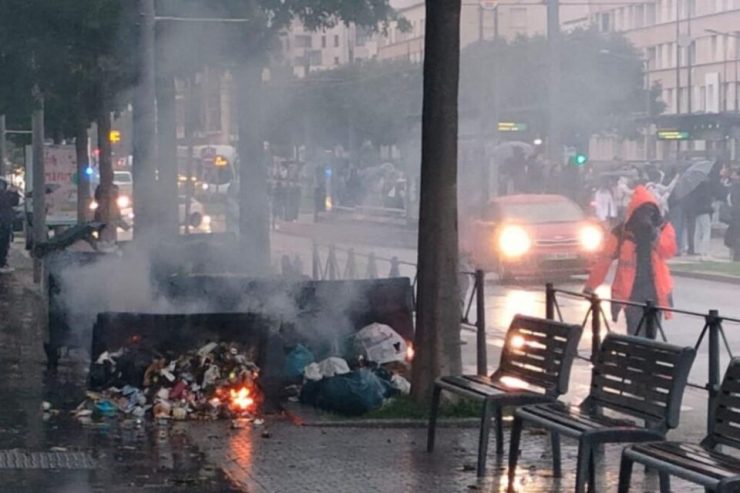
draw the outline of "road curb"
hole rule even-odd
[[[428,420],[412,419],[357,419],[353,420],[341,419],[329,420],[307,421],[299,423],[299,426],[310,427],[337,428],[354,428],[377,429],[420,429],[428,427]],[[437,424],[437,428],[476,428],[480,426],[480,418],[461,418],[459,419],[438,419]]]
[[[731,284],[736,285],[740,285],[740,277],[706,272],[698,272],[675,270],[672,269],[671,272],[674,277],[680,277],[692,279]]]

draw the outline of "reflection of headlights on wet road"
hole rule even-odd
[[[117,204],[120,210],[121,209],[128,208],[131,204],[130,198],[128,196],[122,195],[117,198]]]
[[[98,207],[98,203],[94,200],[90,202],[89,207],[90,210],[95,211]]]
[[[579,233],[579,240],[583,249],[589,252],[597,251],[601,247],[603,240],[603,231],[597,226],[590,225],[582,228]]]
[[[528,234],[522,227],[514,225],[510,225],[504,227],[498,238],[498,243],[499,251],[505,256],[511,258],[520,257],[530,250],[532,243]]]

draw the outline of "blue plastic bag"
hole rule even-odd
[[[315,401],[316,406],[329,411],[347,415],[361,415],[381,407],[383,403],[386,389],[380,378],[370,370],[364,368],[353,372],[324,379],[319,382],[319,386]]]
[[[299,344],[288,354],[285,360],[283,373],[286,378],[293,379],[302,377],[305,367],[316,360],[311,351],[303,345]]]

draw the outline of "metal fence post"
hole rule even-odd
[[[321,263],[318,249],[318,245],[313,241],[312,250],[312,276],[314,280],[320,280],[321,276]]]
[[[475,270],[475,277],[476,303],[476,330],[477,366],[477,371],[478,375],[484,376],[488,374],[487,355],[486,324],[485,317],[485,273],[481,270]]]
[[[398,257],[393,257],[391,258],[390,263],[390,267],[389,278],[393,278],[400,277],[400,263]]]
[[[335,247],[332,245],[329,250],[329,255],[327,261],[327,278],[332,281],[337,279],[337,272],[336,265],[337,267],[336,258],[336,254]]]
[[[546,283],[546,318],[549,320],[555,320],[555,291],[554,287],[552,283]]]
[[[719,340],[721,325],[721,321],[718,310],[710,310],[706,320],[709,334],[708,343],[708,395],[709,393],[707,420],[707,428],[708,432],[712,431],[715,420],[714,406],[720,383],[720,365]]]
[[[650,300],[647,300],[644,307],[643,316],[643,322],[645,325],[645,337],[652,340],[656,340],[657,336],[656,323],[657,310],[656,310],[654,302]]]
[[[599,297],[596,293],[592,293],[590,301],[591,302],[592,332],[592,350],[591,359],[592,363],[596,363],[596,359],[601,342],[601,301]]]
[[[347,261],[344,275],[345,279],[354,280],[356,277],[356,265],[354,249],[350,248],[347,253]]]

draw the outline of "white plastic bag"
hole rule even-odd
[[[373,323],[360,330],[355,337],[355,345],[357,350],[369,360],[379,364],[383,364],[391,362],[404,362],[406,355],[406,341],[388,325]]]

